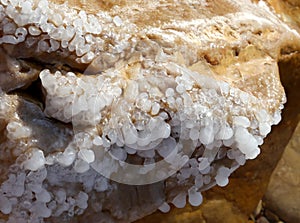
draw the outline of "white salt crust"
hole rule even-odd
[[[181,139],[190,140],[196,145],[202,145],[203,152],[199,160],[192,159],[188,162],[187,167],[180,170],[176,176],[179,184],[191,177],[195,178],[194,186],[188,190],[188,194],[182,193],[178,194],[169,201],[179,208],[184,207],[187,199],[192,206],[199,206],[202,201],[201,190],[214,184],[221,186],[226,186],[230,175],[239,165],[243,165],[247,159],[253,159],[260,153],[259,146],[265,136],[260,129],[260,122],[274,124],[277,120],[278,112],[272,117],[264,110],[263,102],[249,94],[244,102],[240,98],[245,96],[245,92],[230,86],[224,82],[214,80],[208,76],[197,74],[188,70],[175,64],[162,64],[163,69],[176,73],[174,80],[167,80],[175,83],[175,87],[156,92],[151,90],[154,86],[149,86],[145,92],[140,92],[140,87],[150,83],[144,80],[151,80],[151,77],[128,81],[116,71],[109,70],[100,76],[84,76],[80,78],[71,72],[64,74],[57,72],[53,74],[48,70],[42,71],[40,75],[43,85],[47,92],[46,107],[46,113],[52,117],[81,126],[87,126],[101,128],[102,135],[95,135],[94,130],[89,131],[90,139],[85,136],[81,139],[91,148],[95,147],[111,148],[110,153],[118,160],[126,160],[126,154],[134,154],[149,159],[155,156],[154,149],[162,157],[167,157],[176,145],[175,132],[179,130]],[[84,150],[77,148],[78,158],[75,162],[74,167],[75,171],[81,173],[89,170],[87,158],[81,155]],[[155,111],[160,116],[152,116],[153,110],[159,110],[160,102],[155,100],[158,96],[167,104],[169,115],[165,116],[164,112]],[[226,158],[233,161],[232,166],[227,167],[214,165],[214,160]],[[132,114],[140,113],[134,125],[127,113]],[[106,121],[106,111],[108,107],[115,116]],[[164,212],[168,211],[168,206],[164,204],[159,208]],[[231,107],[234,102],[235,110],[233,117]],[[202,89],[190,87],[199,84]],[[121,167],[115,166],[108,167],[115,170]],[[140,70],[137,76],[146,71]],[[165,145],[161,144],[162,140],[166,140]],[[166,121],[170,115],[171,121]],[[232,151],[225,148],[231,147]],[[186,92],[191,90],[193,94]],[[126,92],[125,97],[121,96]]]
[[[8,222],[43,222],[43,218],[56,217],[66,213],[70,216],[81,215],[88,206],[91,190],[102,194],[113,189],[112,183],[94,171],[100,171],[99,163],[111,171],[111,175],[122,168],[122,163],[113,162],[105,157],[105,151],[118,161],[125,161],[130,154],[144,159],[145,168],[141,168],[140,173],[146,174],[156,166],[154,158],[156,154],[165,159],[176,168],[178,156],[169,157],[176,148],[178,153],[182,152],[183,145],[176,146],[177,141],[196,149],[196,157],[191,157],[171,178],[182,186],[191,180],[192,184],[187,191],[177,191],[167,196],[159,209],[163,212],[169,212],[171,202],[178,208],[184,207],[187,201],[195,207],[202,203],[201,192],[214,185],[225,186],[231,173],[248,159],[254,159],[260,152],[259,146],[263,143],[263,138],[270,132],[272,124],[278,124],[281,118],[280,111],[283,105],[272,114],[268,113],[262,100],[231,86],[225,82],[216,80],[205,74],[200,74],[183,65],[177,64],[178,54],[165,54],[153,41],[146,42],[157,55],[150,55],[146,47],[137,47],[128,62],[120,60],[120,56],[130,47],[128,34],[136,31],[134,26],[118,16],[112,17],[102,11],[96,15],[90,15],[85,12],[68,9],[66,5],[58,6],[44,0],[40,1],[0,0],[0,19],[4,34],[0,39],[0,44],[17,44],[25,41],[28,47],[32,44],[30,37],[38,37],[37,51],[48,53],[63,49],[76,56],[76,63],[92,63],[88,69],[102,71],[101,75],[79,76],[72,72],[51,72],[45,69],[39,75],[47,95],[45,113],[49,116],[64,122],[71,122],[74,127],[74,137],[66,148],[59,148],[61,152],[52,153],[45,156],[43,151],[35,147],[25,152],[21,165],[22,171],[10,173],[7,180],[0,186],[0,211],[4,214],[9,214]],[[6,125],[6,135],[13,142],[18,142],[30,137],[32,130],[19,120],[14,120]],[[104,45],[100,35],[108,35],[107,29],[114,33],[117,26],[119,34],[108,36],[117,43],[105,53],[99,52]],[[4,119],[7,109],[4,97],[0,97],[0,118]],[[83,185],[82,190],[61,186],[61,181],[69,183],[78,183]],[[124,77],[123,71],[127,71],[128,63],[139,65],[129,71],[133,78]],[[192,29],[199,30],[209,25],[209,21],[201,21],[199,27],[190,24]],[[218,164],[214,161],[225,159],[229,164]],[[149,29],[148,34],[161,32],[160,30]],[[101,207],[94,205],[95,210],[102,211]],[[158,69],[152,69],[154,60]],[[172,38],[172,33],[163,38]],[[49,38],[38,38],[46,34]],[[167,173],[156,173],[163,175]]]
[[[105,35],[111,35],[105,31],[103,34],[103,29],[112,31],[116,28],[121,31],[119,36],[110,36],[110,39],[115,39],[114,42],[120,42],[120,44],[111,46],[110,52],[119,53],[126,48],[125,42],[119,39],[128,40],[128,33],[134,33],[134,26],[122,20],[119,16],[111,17],[107,13],[101,12],[95,15],[88,14],[84,11],[78,11],[68,8],[67,4],[60,5],[56,5],[46,0],[36,1],[30,0],[26,1],[18,0],[6,1],[2,0],[0,6],[0,23],[4,30],[3,35],[0,39],[0,44],[16,44],[24,42],[29,46],[31,45],[29,36],[36,37],[38,42],[36,52],[54,52],[60,49],[68,49],[68,53],[76,56],[76,63],[90,63],[97,55],[100,51],[105,41],[99,37],[100,34]],[[50,40],[50,45],[42,38],[38,37],[42,35]]]

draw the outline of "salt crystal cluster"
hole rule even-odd
[[[248,3],[258,14],[252,15],[249,11],[225,17],[216,16],[212,19],[199,18],[189,21],[169,21],[158,27],[142,27],[121,15],[112,15],[104,10],[94,14],[69,8],[67,4],[59,5],[46,1],[0,0],[0,47],[12,56],[19,53],[16,48],[23,47],[32,52],[30,56],[22,52],[23,57],[34,58],[40,62],[39,76],[45,99],[45,106],[42,115],[32,121],[52,119],[72,126],[72,137],[66,143],[52,142],[55,148],[45,149],[36,137],[38,133],[18,111],[21,102],[17,96],[9,96],[4,92],[0,91],[0,119],[5,124],[3,130],[6,142],[2,143],[0,154],[14,160],[7,171],[7,176],[0,186],[0,210],[8,222],[32,222],[57,221],[60,217],[71,223],[73,216],[84,216],[85,212],[92,210],[105,222],[132,221],[138,218],[139,209],[148,214],[158,209],[168,213],[171,204],[181,209],[188,203],[193,206],[199,206],[203,202],[202,192],[215,185],[224,186],[228,184],[230,174],[249,159],[255,159],[259,154],[263,140],[271,130],[271,126],[279,123],[285,98],[278,76],[276,60],[269,55],[261,54],[254,61],[243,54],[243,48],[249,50],[246,33],[258,46],[260,39],[250,35],[274,28],[276,32],[286,32],[287,27],[276,30],[273,26],[279,20],[264,7]],[[130,196],[137,196],[122,190],[122,184],[129,184],[128,191],[151,184],[148,189],[155,194],[151,202],[137,205]],[[221,59],[215,64],[209,60],[217,60],[223,51],[236,48],[241,41],[241,59],[234,58],[231,66]],[[247,73],[254,67],[258,62],[261,66],[259,75]],[[200,4],[206,8],[207,2],[190,1],[186,4]],[[265,11],[270,16],[270,20],[258,16]],[[218,63],[227,68],[220,73]],[[220,34],[210,32],[218,26]],[[67,64],[70,68],[63,67],[58,61]],[[232,31],[232,37],[228,37],[228,30]],[[228,43],[224,42],[225,36],[229,38]],[[105,214],[109,208],[111,216]],[[221,41],[223,46],[216,45]],[[16,112],[15,116],[8,115]],[[261,51],[268,50],[262,47]],[[121,201],[116,199],[124,197]]]

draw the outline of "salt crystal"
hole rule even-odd
[[[246,161],[245,156],[243,155],[239,155],[241,156],[237,156],[235,159],[238,163],[240,165],[244,165]]]
[[[32,148],[30,152],[30,158],[23,162],[23,167],[26,169],[33,171],[35,171],[43,167],[44,167],[45,161],[45,159],[43,151],[36,148]]]
[[[190,130],[189,137],[193,140],[198,140],[200,135],[199,129],[196,127],[197,128],[193,128]]]
[[[211,168],[212,167],[208,166],[206,168],[199,170],[201,174],[208,174],[210,172]]]
[[[82,57],[81,58],[81,63],[88,63],[92,61],[95,57],[95,54],[91,51],[87,53]]]
[[[262,136],[265,136],[271,132],[271,125],[265,122],[263,123],[259,123],[259,131]]]
[[[36,214],[41,217],[43,218],[47,218],[51,216],[52,211],[48,208],[44,202],[40,202],[36,201],[30,209],[30,212]]]
[[[227,185],[229,181],[227,177],[225,177],[217,175],[215,178],[217,185],[218,185],[222,187]]]
[[[258,151],[259,150],[257,141],[256,140],[253,135],[250,134],[245,128],[239,127],[235,129],[235,137],[237,144],[237,145],[241,152],[245,154],[247,159],[251,157],[254,157],[255,153],[256,155]]]
[[[155,102],[152,104],[151,113],[153,115],[157,115],[158,114],[160,110],[160,106],[159,103]]]
[[[248,118],[244,116],[234,116],[233,119],[233,125],[238,126],[244,127],[245,128],[250,127],[250,122]]]
[[[277,125],[277,123],[278,125],[281,120],[281,115],[280,111],[276,111],[274,114],[273,119],[273,124]]]
[[[38,27],[34,26],[29,26],[28,30],[29,34],[33,36],[37,36],[41,34],[41,31]]]
[[[117,160],[124,161],[126,160],[127,156],[126,150],[122,149],[124,148],[115,147],[113,148],[109,151],[113,158]]]
[[[172,201],[172,202],[177,208],[181,208],[185,207],[186,203],[186,196],[185,192],[180,192]]]
[[[38,43],[38,51],[43,52],[47,52],[49,48],[50,48],[49,43],[48,43],[44,40],[40,40]]]
[[[4,43],[13,44],[17,44],[18,42],[17,38],[15,36],[11,35],[5,35],[7,36],[0,37],[0,44]]]
[[[49,192],[47,190],[43,189],[42,188],[41,192],[36,194],[36,197],[37,201],[43,202],[46,203],[50,201],[51,200],[51,196]]]
[[[50,51],[53,52],[58,50],[60,46],[60,43],[55,40],[51,39],[50,40],[50,47],[51,45]]]
[[[86,209],[88,205],[87,203],[89,195],[84,192],[80,191],[76,198],[76,204],[79,208],[84,209]]]
[[[213,127],[212,125],[207,125],[209,126],[206,126],[202,128],[201,128],[200,132],[199,139],[200,140],[202,144],[207,145],[213,142],[214,138],[214,134]]]
[[[170,207],[168,203],[166,202],[165,202],[158,208],[161,212],[166,213],[170,211]]]
[[[55,199],[57,202],[57,203],[61,204],[65,202],[66,198],[66,191],[62,189],[58,189],[60,190],[55,191]]]
[[[97,146],[101,146],[103,144],[102,139],[100,136],[96,136],[93,140],[93,144]]]
[[[64,166],[70,166],[74,161],[76,156],[76,152],[74,148],[73,149],[72,145],[68,145],[68,146],[65,150],[64,152],[60,153],[57,154],[56,158],[57,162]]]
[[[203,178],[203,183],[205,184],[209,184],[211,181],[211,177],[209,175],[205,175]]]
[[[89,149],[81,149],[78,153],[78,157],[83,160],[87,162],[88,163],[92,163],[95,159],[95,155],[93,151]]]
[[[172,88],[168,88],[165,93],[166,97],[170,97],[174,96],[174,89]]]
[[[25,1],[21,3],[21,9],[22,7],[21,12],[23,14],[30,14],[32,11],[32,3],[29,1]]]
[[[106,178],[102,177],[99,177],[101,178],[97,178],[95,181],[94,188],[97,192],[103,192],[107,190],[109,186],[108,181]]]
[[[15,31],[17,27],[16,27],[15,23],[9,23],[11,22],[7,23],[3,26],[3,33],[7,35],[8,34],[15,34]]]
[[[209,163],[208,158],[200,158],[198,159],[200,162],[198,166],[198,169],[201,171],[207,168],[210,164],[210,161]]]
[[[193,187],[189,189],[188,192],[188,199],[189,203],[193,206],[198,206],[202,203],[203,199],[203,198],[200,192],[197,191],[195,187]]]
[[[181,174],[184,179],[186,179],[190,177],[191,175],[191,168],[182,168],[180,171]]]
[[[204,183],[203,180],[203,176],[199,174],[197,176],[196,174],[195,181],[195,187],[197,188],[201,188],[202,187]]]
[[[86,161],[79,159],[78,158],[75,162],[73,167],[76,172],[79,173],[83,173],[89,170],[89,167],[90,169],[89,163],[86,162]]]
[[[4,214],[10,214],[10,213],[12,210],[12,205],[10,201],[4,196],[0,194],[0,211]]]
[[[171,154],[172,152],[176,152],[176,140],[172,137],[170,137],[162,141],[162,143],[157,146],[157,150],[158,154],[164,158],[165,158]]]
[[[124,125],[122,128],[122,130],[124,138],[126,144],[129,145],[136,143],[138,138],[137,131],[135,127],[130,125]]]
[[[121,26],[123,22],[122,21],[120,17],[119,16],[115,16],[113,19],[114,24],[117,26]]]
[[[127,153],[133,155],[131,154],[135,154],[137,151],[134,149],[126,146],[124,147]]]
[[[233,135],[233,131],[228,124],[223,124],[220,128],[215,138],[218,140],[226,140],[230,139]]]
[[[12,121],[14,122],[9,122],[7,126],[6,125],[6,129],[8,132],[8,137],[12,139],[26,138],[30,136],[31,135],[31,131],[28,127],[24,126],[21,123],[17,122]]]

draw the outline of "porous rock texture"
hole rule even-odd
[[[43,1],[0,0],[0,55],[1,59],[0,74],[0,157],[1,161],[0,190],[0,222],[131,222],[157,211],[168,212],[171,207],[184,208],[187,202],[192,205],[180,210],[172,208],[171,213],[166,215],[155,214],[141,221],[183,222],[177,219],[184,219],[191,222],[218,222],[222,219],[231,222],[241,222],[252,211],[265,190],[270,175],[281,154],[289,134],[261,144],[273,125],[279,123],[286,98],[280,81],[277,63],[284,54],[289,55],[299,49],[299,33],[288,26],[263,2],[241,1],[122,1],[72,1],[65,3],[58,1]],[[229,176],[249,159],[255,159],[232,175],[231,182],[226,188],[214,187],[227,185]],[[186,213],[193,210],[192,216]]]

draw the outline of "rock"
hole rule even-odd
[[[38,79],[33,82],[30,76],[18,77],[18,69],[0,85],[4,92],[0,92],[1,159],[5,161],[0,168],[2,172],[0,195],[11,203],[1,211],[10,222],[28,221],[33,222],[83,222],[87,220],[101,222],[132,222],[154,212],[160,208],[167,211],[169,206],[184,207],[188,201],[193,206],[199,206],[204,196],[204,204],[199,208],[173,209],[164,218],[170,221],[182,221],[187,215],[191,222],[198,218],[210,222],[218,221],[237,222],[245,221],[264,193],[270,176],[294,127],[290,124],[283,135],[275,129],[262,147],[263,140],[271,130],[271,126],[279,124],[286,97],[280,81],[277,62],[288,57],[300,48],[300,35],[285,24],[261,1],[257,4],[250,1],[170,1],[106,1],[102,3],[95,1],[86,4],[82,1],[72,1],[68,4],[58,5],[59,1],[18,1],[0,3],[1,28],[0,49],[7,61],[28,61],[30,67],[37,63]],[[295,120],[293,115],[285,117],[281,128],[286,127],[289,120]],[[152,223],[155,218],[163,220],[159,213],[148,217]],[[217,184],[223,186],[228,184],[228,178],[237,168],[226,188],[213,187]],[[10,66],[4,66],[2,79]],[[32,164],[39,159],[38,166]]]
[[[300,142],[300,123],[298,126],[282,156],[273,173],[269,184],[267,192],[265,196],[266,207],[278,215],[282,219],[287,222],[295,222],[295,223],[300,221],[300,173],[299,169],[300,165],[299,163],[300,159],[300,152],[299,148]]]

